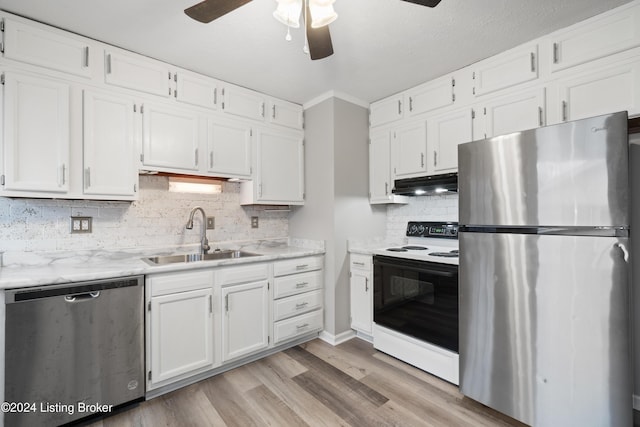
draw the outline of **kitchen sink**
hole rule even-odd
[[[178,263],[184,263],[200,261],[243,258],[257,256],[261,256],[259,254],[238,250],[220,250],[205,254],[195,253],[178,255],[158,256],[145,258],[141,259],[151,265],[160,265]]]

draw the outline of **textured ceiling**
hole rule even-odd
[[[302,104],[331,90],[348,94],[368,103],[442,75],[522,43],[628,2],[630,0],[443,0],[434,10],[398,0],[337,0],[334,7],[340,18],[330,26],[335,55],[322,60],[312,61],[302,53],[303,29],[292,29],[293,42],[285,42],[286,27],[271,17],[277,3],[273,0],[256,0],[208,24],[201,24],[187,17],[182,11],[200,0],[0,0],[1,9],[81,34],[230,82]]]

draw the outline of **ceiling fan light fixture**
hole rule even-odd
[[[319,28],[328,25],[336,20],[338,16],[333,7],[334,0],[309,0],[309,8],[311,16],[311,28]]]
[[[302,0],[276,0],[278,4],[276,11],[274,11],[273,15],[275,19],[284,24],[290,27],[297,28],[300,26],[299,19],[302,8]]]

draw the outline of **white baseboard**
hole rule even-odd
[[[634,394],[633,397],[633,408],[636,410],[640,411],[640,396]]]
[[[349,330],[339,334],[335,335],[329,333],[323,330],[319,335],[319,338],[328,343],[334,346],[338,345],[351,339],[357,336],[353,330]]]

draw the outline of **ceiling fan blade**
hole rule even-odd
[[[242,6],[253,0],[205,0],[186,9],[184,11],[188,16],[197,21],[204,23],[208,23]]]
[[[312,60],[322,59],[332,55],[334,53],[328,25],[318,28],[311,28],[311,19],[305,19],[306,33],[310,56]],[[305,16],[309,18],[310,14],[308,8],[308,3],[306,3],[306,12]]]
[[[412,3],[428,7],[433,7],[437,6],[440,2],[442,0],[401,0],[403,1]]]

